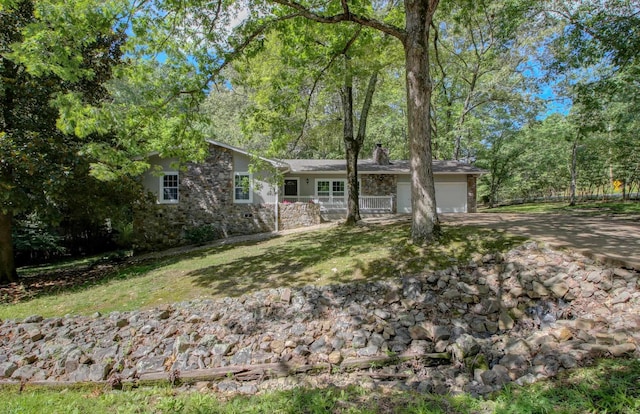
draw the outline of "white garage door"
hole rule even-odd
[[[397,213],[411,213],[411,187],[410,183],[397,183]]]
[[[467,195],[466,193],[467,189],[466,182],[445,182],[441,183],[437,182],[435,184],[437,208],[438,206],[438,213],[463,213],[467,212]]]
[[[463,212],[467,212],[467,193],[466,182],[435,182],[437,209],[438,213]],[[397,209],[398,213],[411,213],[411,187],[410,183],[398,183],[397,190]]]

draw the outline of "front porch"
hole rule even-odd
[[[336,197],[332,196],[281,196],[278,201],[285,204],[302,203],[312,203],[320,206],[321,213],[344,213],[347,209],[347,198],[343,196]],[[374,214],[395,213],[394,195],[388,196],[359,196],[359,206],[361,214]]]

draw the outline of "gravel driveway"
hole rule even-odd
[[[477,213],[475,214],[443,214],[439,216],[443,223],[454,225],[469,225],[486,227],[504,230],[516,235],[521,235],[545,242],[551,246],[571,249],[608,264],[640,270],[640,217],[634,216],[615,216],[599,215],[595,216],[548,214],[517,214]]]

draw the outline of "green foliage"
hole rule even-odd
[[[243,124],[244,135],[251,138],[253,142],[262,142],[261,148],[268,149],[270,155],[285,158],[344,158],[343,129],[344,117],[340,94],[345,84],[345,74],[349,73],[355,92],[354,107],[360,107],[364,100],[366,87],[371,74],[388,66],[393,59],[398,57],[399,48],[388,39],[370,30],[354,27],[329,27],[300,20],[292,19],[279,24],[276,32],[267,36],[260,52],[245,60],[234,63],[235,75],[232,83],[240,86],[248,95],[248,106]],[[375,55],[367,53],[372,44],[387,50],[386,54]],[[345,69],[346,55],[349,61],[349,69]],[[401,122],[406,125],[406,119],[401,116]],[[378,101],[381,108],[386,104]],[[373,148],[372,140],[368,147]]]
[[[225,235],[217,228],[213,225],[202,225],[194,227],[187,228],[184,232],[184,238],[192,244],[201,245],[221,238]]]
[[[39,255],[44,254],[48,256],[54,256],[65,252],[66,249],[61,245],[61,237],[54,232],[44,226],[43,222],[39,220],[37,216],[31,215],[28,219],[19,221],[13,230],[13,239],[15,248],[17,254],[25,253],[28,254],[35,253]]]
[[[432,54],[432,68],[434,83],[433,103],[434,152],[437,159],[474,159],[478,152],[491,145],[487,140],[491,140],[494,133],[500,135],[523,125],[523,118],[533,119],[539,109],[534,94],[537,86],[536,79],[523,75],[524,63],[535,52],[536,42],[545,32],[536,32],[528,19],[531,11],[520,2],[472,2],[464,0],[443,3],[436,14],[440,22],[434,38],[434,48]]]
[[[573,214],[578,213],[582,215],[601,215],[605,214],[610,215],[635,215],[640,214],[640,202],[604,201],[588,201],[579,203],[574,206],[568,206],[565,202],[522,204],[498,207],[487,211],[489,212],[504,213],[538,213]]]

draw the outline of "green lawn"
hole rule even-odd
[[[466,262],[474,255],[506,250],[524,240],[497,231],[467,227],[445,227],[441,241],[428,246],[417,246],[408,242],[409,224],[397,224],[360,226],[352,228],[336,227],[310,232],[293,234],[264,241],[212,247],[132,265],[91,284],[13,304],[0,304],[0,319],[21,318],[36,313],[46,317],[70,314],[88,314],[130,310],[200,298],[215,298],[241,295],[255,290],[288,286],[319,285],[391,278],[412,272],[447,267],[456,262]]]
[[[636,201],[629,201],[625,202],[617,201],[609,202],[581,202],[576,204],[576,206],[569,206],[567,202],[555,203],[531,203],[514,205],[498,207],[490,209],[481,209],[480,212],[495,213],[545,213],[568,214],[594,215],[601,214],[625,214],[636,215],[640,214],[640,202]]]
[[[158,387],[130,389],[123,391],[108,391],[102,386],[86,386],[79,388],[45,389],[28,386],[20,393],[15,386],[0,388],[0,413],[14,414],[49,413],[89,413],[93,414],[122,413],[218,413],[222,414],[253,413],[334,413],[489,414],[540,414],[544,413],[563,414],[604,413],[630,414],[640,412],[640,360],[627,360],[603,360],[590,367],[564,373],[554,380],[540,382],[524,387],[509,387],[487,399],[477,399],[468,395],[442,396],[409,392],[389,392],[373,391],[356,387],[340,388],[299,388],[287,391],[276,391],[254,396],[237,396],[229,399],[208,391],[183,391],[179,389]]]
[[[396,277],[429,268],[436,269],[467,261],[474,256],[506,250],[524,241],[501,232],[469,227],[445,227],[442,240],[429,246],[417,246],[408,241],[409,227],[407,223],[344,228],[340,227],[290,235],[259,242],[203,248],[191,252],[144,261],[105,275],[104,280],[14,304],[0,305],[0,319],[17,318],[36,313],[44,315],[85,314],[142,308],[201,297],[237,296],[250,291],[265,288],[311,284],[343,283]],[[493,413],[497,414],[536,413],[640,413],[640,360],[603,360],[592,367],[563,373],[559,378],[525,387],[511,387],[484,400],[465,395],[441,396],[408,392],[384,392],[358,388],[302,388],[286,391],[276,391],[249,397],[240,396],[229,398],[210,392],[188,391],[178,388],[161,387],[128,389],[124,391],[111,391],[102,386],[55,389],[39,388],[28,385],[20,392],[17,386],[0,387],[0,413],[323,413]]]

